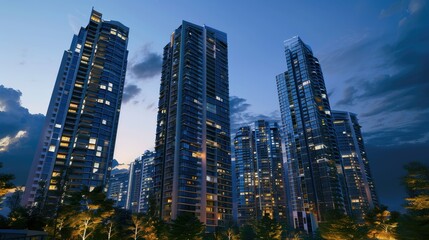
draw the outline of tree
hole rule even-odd
[[[319,227],[319,231],[322,238],[328,240],[348,240],[367,239],[367,227],[364,225],[360,225],[355,222],[352,218],[336,210],[328,212],[327,217],[325,222],[320,223]]]
[[[256,238],[256,235],[254,230],[252,226],[247,224],[240,227],[240,239],[243,240],[252,240]]]
[[[408,174],[403,179],[403,183],[405,186],[408,194],[408,198],[406,198],[406,205],[407,213],[401,217],[398,231],[402,239],[429,239],[429,167],[418,162],[412,162],[404,166]]]
[[[273,219],[269,218],[268,216],[264,216],[260,221],[258,221],[255,228],[256,236],[259,239],[265,239],[270,240],[281,239],[282,231],[282,226]]]
[[[4,197],[9,191],[10,190],[14,188],[14,186],[12,182],[11,181],[15,178],[13,174],[6,174],[0,173],[0,198]],[[0,170],[3,166],[3,164],[1,161],[0,164]]]
[[[204,235],[205,225],[200,222],[198,218],[195,217],[195,215],[189,213],[185,213],[180,215],[174,220],[173,220],[171,224],[170,237],[169,239],[178,240],[201,240]]]
[[[391,213],[385,206],[380,206],[382,207],[377,207],[368,212],[365,218],[368,229],[368,237],[372,239],[396,239],[397,237],[396,228],[397,230],[399,214],[395,212]]]
[[[22,197],[23,194],[22,187],[17,187],[12,195],[6,198],[5,202],[6,206],[12,210],[16,208],[20,207],[20,204]]]

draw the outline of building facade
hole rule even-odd
[[[366,152],[360,126],[356,114],[343,111],[332,111],[333,121],[336,132],[338,145],[342,160],[345,182],[346,180],[348,206],[349,210],[354,218],[362,222],[364,221],[365,214],[371,209],[378,205],[378,200],[371,174],[369,163]]]
[[[235,171],[236,197],[237,207],[237,221],[239,225],[242,225],[257,219],[256,198],[256,183],[255,179],[256,171],[255,160],[253,148],[253,133],[250,126],[245,126],[239,128],[234,138]]]
[[[227,220],[232,218],[232,189],[230,143],[229,98],[227,38],[226,34],[210,27],[197,25],[184,21],[181,26],[175,30],[171,36],[170,41],[164,48],[155,148],[155,173],[154,182],[155,196],[159,205],[159,213],[163,220],[169,221],[184,213],[195,214],[206,226],[209,231],[213,231],[216,226],[221,225]]]
[[[279,100],[283,126],[284,140],[287,159],[287,171],[290,195],[288,199],[291,205],[293,221],[295,228],[310,232],[314,231],[319,221],[323,221],[327,211],[335,209],[346,213],[343,195],[345,188],[343,183],[341,161],[336,140],[335,130],[333,124],[329,102],[322,72],[318,59],[314,57],[311,49],[298,36],[285,41],[285,52],[288,71],[276,77]]]
[[[143,160],[143,155],[135,159],[135,161],[130,163],[129,172],[129,177],[128,192],[126,204],[126,209],[130,210],[132,213],[136,213],[139,211],[140,197],[142,182]]]
[[[70,49],[64,52],[62,60],[49,105],[44,126],[29,175],[23,200],[24,205],[29,206],[37,204],[36,199],[42,199],[38,203],[57,205],[65,191],[78,191],[87,186],[90,190],[98,186],[103,186],[106,190],[112,162],[122,98],[127,62],[128,27],[116,21],[107,21],[102,19],[102,14],[93,9],[88,25],[80,30],[73,38]]]
[[[260,120],[255,122],[253,130],[247,126],[239,129],[234,139],[236,181],[237,185],[237,212],[238,222],[240,225],[254,221],[266,216],[279,222],[284,222],[287,218],[287,210],[285,190],[284,173],[280,128],[276,122],[271,122]]]
[[[154,197],[153,187],[154,187],[153,179],[154,175],[154,163],[155,153],[152,151],[147,151],[143,154],[142,159],[142,165],[143,163],[142,172],[142,179],[140,197],[139,202],[140,200],[139,207],[139,212],[146,213],[149,211],[150,205],[150,198]]]
[[[109,181],[109,185],[107,193],[108,198],[113,200],[114,202],[114,207],[119,207],[117,208],[125,209],[128,195],[128,187],[129,175],[129,171],[125,169],[118,170],[114,169],[111,174]]]

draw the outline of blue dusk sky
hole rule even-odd
[[[119,21],[130,28],[128,66],[125,90],[116,144],[115,157],[120,163],[128,164],[145,151],[154,147],[162,49],[168,43],[171,33],[185,20],[200,25],[204,24],[227,33],[229,46],[229,71],[232,130],[261,118],[280,120],[279,107],[274,76],[286,70],[283,41],[298,34],[309,45],[320,61],[329,95],[332,109],[351,111],[358,114],[362,128],[376,186],[381,202],[393,210],[401,210],[405,192],[399,181],[405,173],[402,167],[407,162],[414,161],[429,162],[429,66],[429,2],[424,0],[380,1],[211,1],[186,0],[178,1],[154,0],[150,1],[26,1],[10,1],[1,3],[0,10],[1,33],[0,58],[0,161],[5,163],[2,171],[15,173],[17,184],[24,184],[31,163],[63,52],[69,48],[73,34],[88,23],[91,7],[103,14],[103,18]]]

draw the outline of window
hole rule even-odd
[[[89,141],[90,144],[96,144],[97,140],[96,138],[90,138]]]
[[[47,151],[51,152],[55,152],[56,147],[54,146],[56,145],[50,145],[49,150]]]
[[[66,136],[62,136],[61,139],[61,141],[69,142],[70,141],[70,137]]]
[[[103,126],[104,125],[108,124],[107,123],[107,122],[104,118],[102,121]]]
[[[104,85],[100,85],[100,89],[106,89],[106,86]]]
[[[106,105],[110,105],[110,101],[106,100],[105,103]]]
[[[60,124],[55,124],[55,128],[61,128],[63,126]]]

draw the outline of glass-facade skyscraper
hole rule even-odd
[[[145,152],[142,156],[142,165],[143,163],[142,172],[142,179],[140,196],[139,211],[143,213],[147,213],[150,207],[149,202],[153,194],[153,190],[154,182],[153,184],[154,170],[154,161],[155,153],[152,151],[145,151]]]
[[[46,120],[34,158],[27,182],[23,202],[27,206],[35,205],[35,199],[42,199],[39,203],[57,205],[64,191],[79,191],[85,186],[91,189],[101,185],[106,189],[112,162],[122,98],[128,55],[127,46],[129,29],[119,22],[102,20],[102,13],[92,10],[88,26],[81,28],[78,34],[73,37],[70,49],[64,52],[46,116]]]
[[[293,221],[295,228],[310,232],[314,231],[317,225],[316,221],[323,221],[326,213],[330,210],[335,209],[345,212],[343,193],[345,189],[342,178],[342,170],[340,156],[336,141],[336,136],[331,114],[330,106],[322,72],[318,59],[314,57],[311,49],[298,36],[285,41],[285,51],[287,66],[287,72],[280,74],[276,78],[284,135],[287,160],[287,170],[290,196],[288,200],[290,201]]]
[[[261,219],[264,215],[283,223],[287,219],[286,198],[285,193],[284,174],[280,128],[276,122],[272,122],[260,120],[255,122],[252,131],[249,126],[241,127],[238,131],[234,139],[236,182],[237,188],[236,192],[237,202],[237,220],[240,225],[247,223],[248,224],[255,220]]]
[[[109,180],[109,184],[108,188],[107,195],[108,198],[113,200],[114,202],[114,207],[119,207],[117,208],[125,209],[128,196],[129,171],[124,169],[120,170],[113,170]]]
[[[343,111],[332,111],[333,121],[336,132],[339,150],[342,158],[342,162],[347,189],[346,203],[353,217],[359,221],[364,221],[365,214],[372,208],[378,205],[378,200],[373,181],[371,175],[369,163],[366,152],[360,126],[356,114]]]
[[[216,226],[223,224],[225,220],[232,218],[232,190],[230,144],[229,95],[228,70],[228,52],[227,37],[225,33],[206,26],[200,26],[184,21],[181,26],[174,31],[170,38],[170,42],[164,47],[155,147],[155,173],[154,182],[155,196],[159,205],[159,213],[162,219],[169,221],[184,213],[195,214],[207,227],[208,231],[213,231]]]

